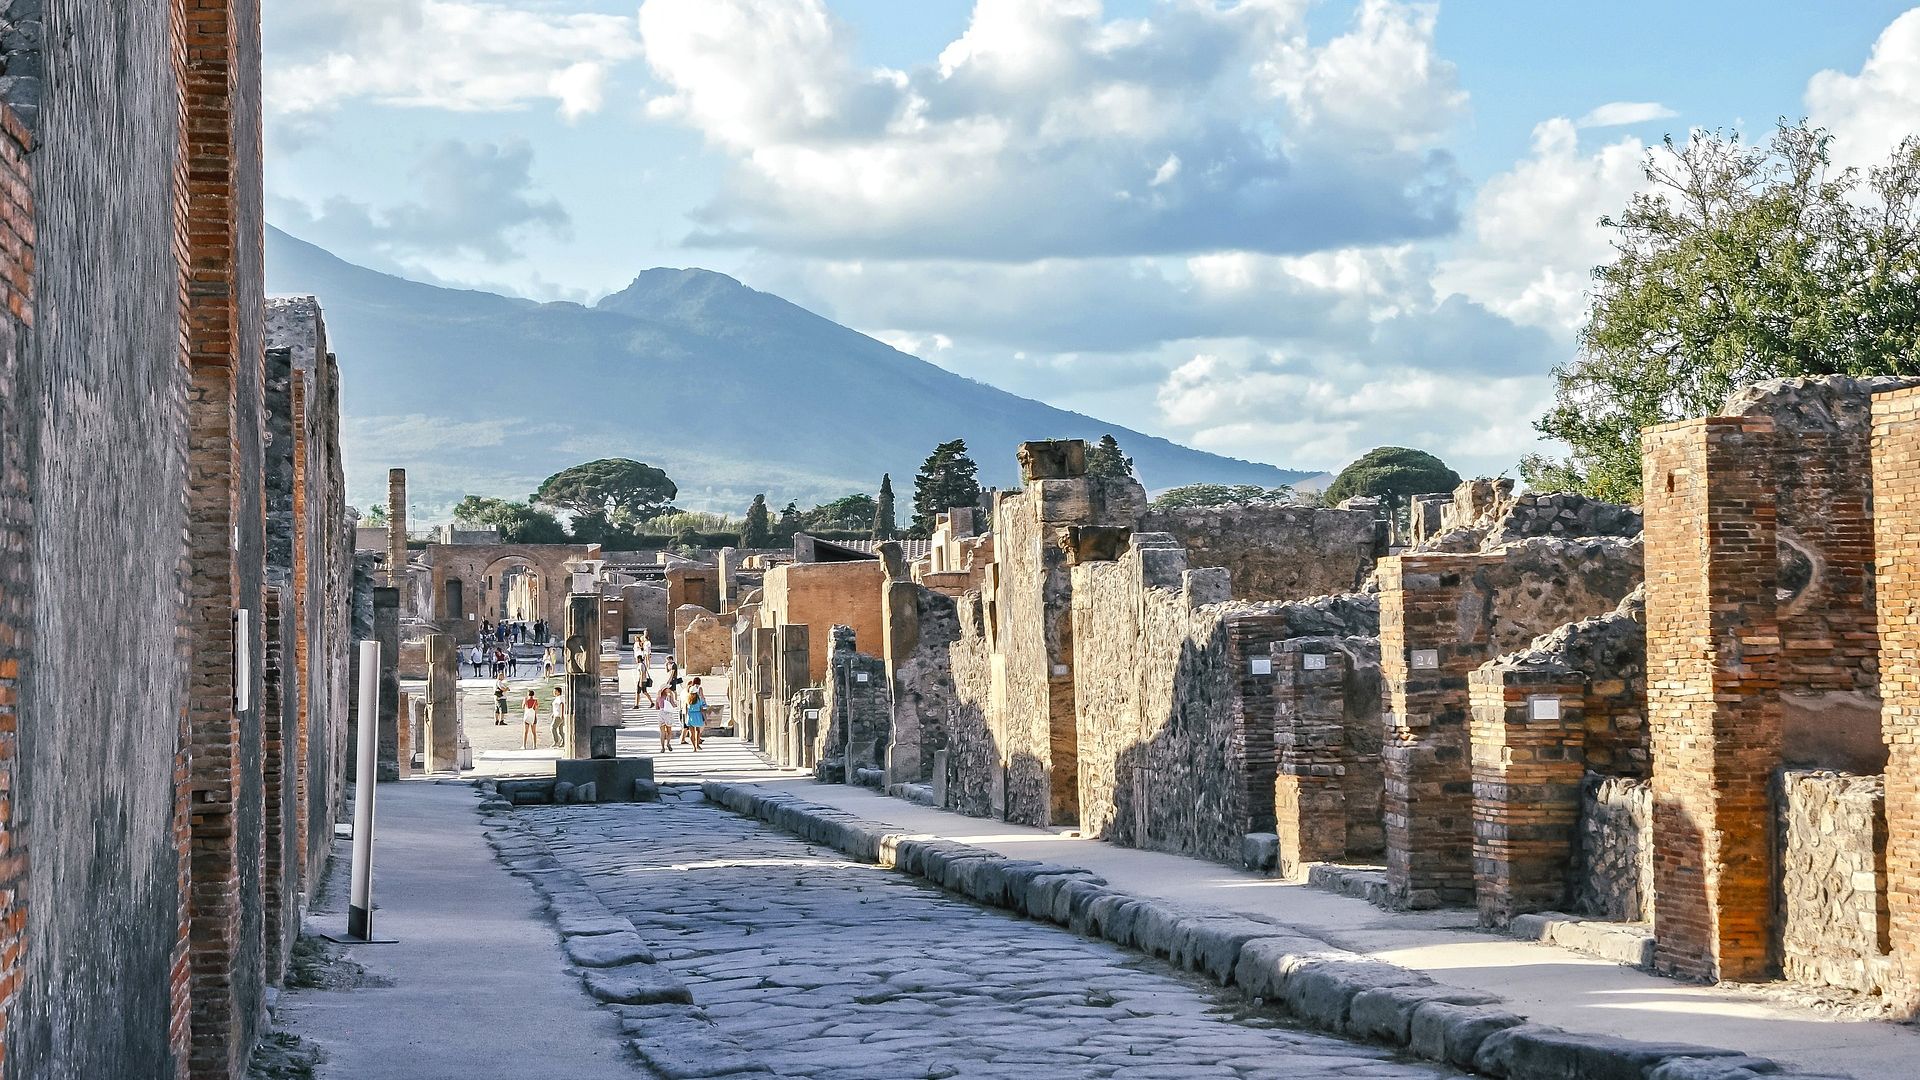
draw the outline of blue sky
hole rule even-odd
[[[1632,195],[1645,146],[1694,126],[1764,131],[1778,115],[1809,116],[1834,130],[1845,162],[1881,159],[1920,112],[1920,12],[1874,0],[1840,4],[1328,0],[311,0],[267,6],[269,220],[352,260],[419,279],[589,302],[656,264],[728,272],[958,372],[1212,450],[1293,467],[1332,468],[1383,441],[1430,447],[1465,472],[1501,472],[1538,445],[1528,423],[1550,397],[1549,367],[1571,354],[1587,270],[1607,252],[1595,221]]]

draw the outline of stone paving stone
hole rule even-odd
[[[1288,1027],[1266,1015],[1244,1016],[1244,999],[1137,953],[966,902],[898,873],[848,861],[833,852],[708,805],[670,800],[657,804],[524,808],[514,812],[561,866],[578,874],[609,910],[624,918],[658,960],[653,966],[592,970],[587,976],[599,997],[646,1000],[647,987],[611,979],[650,970],[684,981],[698,1007],[632,1017],[627,1023],[640,1059],[663,1075],[773,1075],[820,1080],[965,1078],[1260,1077],[1432,1080],[1461,1074],[1396,1058],[1386,1050]],[[741,1047],[703,1062],[691,1049],[714,1031]]]

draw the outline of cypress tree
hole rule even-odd
[[[764,493],[755,496],[747,512],[741,539],[741,546],[748,549],[769,548],[774,546],[774,538],[768,506]]]
[[[890,474],[883,474],[883,480],[879,492],[873,529],[873,539],[882,541],[894,539],[897,532],[895,504],[895,498],[891,483]]]

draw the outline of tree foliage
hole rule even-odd
[[[747,512],[741,540],[742,546],[751,549],[762,549],[774,547],[774,539],[771,518],[765,494],[758,494],[754,498]]]
[[[611,524],[628,526],[673,510],[672,501],[678,494],[677,485],[661,470],[631,459],[609,458],[576,465],[553,475],[543,482],[533,498],[537,502],[578,515],[599,515]]]
[[[1106,433],[1086,455],[1087,475],[1094,477],[1122,480],[1133,477],[1133,460],[1122,452],[1114,436]]]
[[[866,493],[854,493],[799,513],[801,531],[840,531],[863,530],[872,527],[876,513],[876,500]]]
[[[954,508],[976,506],[980,498],[976,464],[968,455],[964,440],[957,439],[939,444],[924,462],[916,475],[910,531],[916,537],[930,536],[938,515]]]
[[[374,528],[386,527],[388,520],[388,511],[385,504],[376,503],[370,506],[361,516],[361,524],[367,527]]]
[[[872,527],[873,539],[882,541],[894,539],[898,532],[896,518],[895,497],[889,474],[883,474]]]
[[[1152,501],[1151,509],[1161,511],[1253,503],[1283,503],[1296,501],[1296,494],[1291,487],[1284,485],[1270,489],[1254,485],[1226,485],[1210,483],[1196,483],[1168,489]]]
[[[792,543],[794,538],[802,529],[803,521],[796,503],[790,501],[783,509],[779,518],[773,528],[774,538],[776,545],[787,545]]]
[[[1388,446],[1372,449],[1342,470],[1325,492],[1326,502],[1335,503],[1357,496],[1379,497],[1394,509],[1412,495],[1451,491],[1461,483],[1459,475],[1438,458],[1427,452],[1409,448]]]
[[[468,495],[454,507],[455,519],[499,528],[502,542],[527,544],[564,543],[569,539],[568,532],[552,513],[525,503],[472,495]]]
[[[1906,139],[1886,163],[1866,172],[1832,168],[1826,131],[1783,122],[1765,146],[1743,144],[1737,135],[1703,132],[1650,153],[1644,170],[1651,189],[1635,196],[1621,215],[1600,221],[1614,233],[1615,259],[1596,269],[1592,304],[1575,359],[1555,370],[1556,401],[1535,427],[1572,448],[1567,460],[1531,455],[1521,466],[1529,487],[1572,490],[1615,501],[1638,501],[1640,486],[1639,432],[1645,426],[1710,414],[1741,384],[1788,376],[1909,374],[1920,368],[1920,140]]]

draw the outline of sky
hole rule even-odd
[[[699,266],[730,274],[935,363],[1021,394],[1220,453],[1301,469],[1335,469],[1377,444],[1425,447],[1465,474],[1511,474],[1521,454],[1554,450],[1531,427],[1552,397],[1551,367],[1573,356],[1591,269],[1610,253],[1600,221],[1643,187],[1642,160],[1663,136],[1706,127],[1763,137],[1778,117],[1806,118],[1833,131],[1838,162],[1870,166],[1920,124],[1920,9],[1886,2],[1447,0],[308,0],[266,6],[268,220],[349,260],[425,281],[590,303],[653,266]]]

